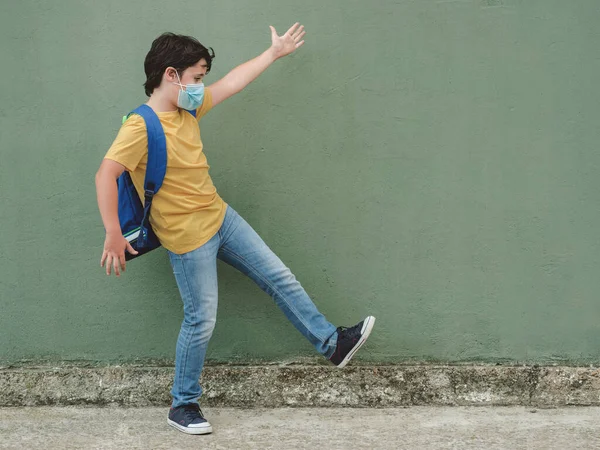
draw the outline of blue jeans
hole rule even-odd
[[[204,363],[208,343],[216,323],[218,296],[217,273],[217,258],[229,264],[248,276],[263,290],[272,297],[277,305],[291,322],[315,347],[317,351],[328,358],[333,354],[337,341],[336,328],[320,313],[303,288],[291,272],[269,248],[246,221],[228,206],[223,224],[217,234],[201,247],[184,254],[169,253],[171,262],[183,303],[184,317],[176,347],[175,377],[172,389],[173,407],[189,403],[197,403],[202,391],[199,380]]]

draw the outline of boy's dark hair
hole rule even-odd
[[[207,61],[207,73],[210,71],[215,54],[212,48],[206,48],[196,39],[190,36],[180,35],[168,32],[162,34],[153,41],[151,48],[145,58],[144,65],[145,73],[147,78],[144,86],[146,95],[150,97],[152,93],[161,83],[163,74],[167,67],[174,67],[180,75],[186,69],[194,65],[203,58]]]

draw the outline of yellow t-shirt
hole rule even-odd
[[[173,253],[180,254],[194,250],[208,241],[217,233],[223,222],[226,210],[226,204],[217,193],[209,174],[209,167],[203,149],[198,122],[212,107],[212,97],[209,89],[205,89],[203,105],[197,110],[196,120],[189,112],[182,110],[157,113],[165,133],[167,148],[167,168],[162,187],[154,197],[151,211],[150,222],[162,245]],[[132,180],[143,202],[143,188],[148,154],[146,125],[142,117],[134,114],[126,120],[105,157],[121,164],[130,172]]]

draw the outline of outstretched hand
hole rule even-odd
[[[297,49],[301,47],[304,43],[302,39],[306,33],[304,30],[304,26],[296,22],[283,36],[279,36],[273,26],[270,26],[272,37],[272,44],[271,48],[276,58],[280,58],[288,55],[292,53]]]

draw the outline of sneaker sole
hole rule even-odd
[[[203,427],[185,427],[167,418],[167,423],[178,430],[187,434],[199,435],[212,433],[212,426],[208,425]]]
[[[358,342],[350,351],[341,363],[336,367],[340,369],[346,366],[349,361],[365,342],[369,336],[373,328],[376,319],[372,316],[368,316],[364,321],[363,327],[361,331],[362,335]]]

